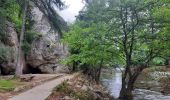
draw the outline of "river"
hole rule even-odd
[[[111,73],[110,71],[108,75],[108,73],[102,73],[101,78],[101,80],[104,86],[106,86],[106,87],[109,91],[112,96],[114,96],[114,98],[118,98],[119,97],[119,93],[121,88],[121,83],[122,83],[121,81],[122,75],[121,71],[117,69],[113,69]],[[142,89],[136,89],[133,91],[134,99],[135,100],[170,100],[170,96],[166,96],[161,94],[161,93],[153,91]]]

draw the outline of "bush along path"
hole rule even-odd
[[[51,81],[45,83],[35,87],[27,91],[13,97],[8,99],[9,100],[45,100],[52,92],[53,88],[54,88],[58,85],[65,81],[66,80],[67,80],[71,79],[77,75],[78,75],[78,73],[74,73],[76,74],[67,75]]]

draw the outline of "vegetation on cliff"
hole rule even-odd
[[[14,0],[0,0],[0,45],[1,45],[0,50],[0,58],[1,64],[5,62],[8,55],[7,55],[9,50],[8,47],[4,46],[7,44],[6,38],[8,38],[10,33],[7,34],[7,22],[14,25],[14,27],[17,33],[18,37],[16,40],[18,42],[17,44],[17,48],[19,48],[15,50],[17,53],[15,59],[17,59],[16,65],[16,70],[15,74],[18,76],[22,74],[23,73],[23,69],[25,65],[25,60],[26,56],[29,52],[31,50],[31,46],[33,41],[34,40],[40,36],[39,33],[33,31],[34,22],[32,19],[31,11],[33,6],[37,6],[39,9],[45,16],[48,19],[51,26],[60,36],[57,38],[60,38],[62,31],[67,29],[67,26],[63,19],[58,15],[55,9],[55,7],[57,7],[61,9],[63,9],[65,6],[63,2],[59,0]]]

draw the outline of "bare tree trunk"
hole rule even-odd
[[[78,65],[78,62],[73,61],[72,72],[76,72],[78,70],[78,66],[77,68]]]
[[[15,75],[18,77],[23,74],[23,69],[25,62],[24,52],[23,52],[22,48],[24,37],[25,30],[26,16],[27,13],[28,1],[26,0],[24,2],[24,7],[22,19],[22,27],[20,35],[19,45],[18,50],[17,61]]]

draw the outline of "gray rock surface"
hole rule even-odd
[[[9,22],[6,22],[6,36],[5,36],[3,41],[2,39],[0,43],[2,49],[3,47],[6,51],[5,57],[4,60],[6,61],[4,61],[0,64],[1,68],[3,74],[10,74],[14,73],[15,69],[16,60],[16,56],[18,51],[18,40],[17,33],[15,29],[13,24]]]
[[[67,47],[61,43],[60,42],[59,33],[51,27],[49,22],[47,18],[44,15],[39,9],[39,8],[34,6],[32,9],[32,20],[34,20],[35,24],[34,22],[33,30],[38,33],[41,34],[41,37],[33,41],[32,45],[31,50],[27,57],[27,62],[30,66],[34,68],[38,68],[42,73],[52,73],[65,72],[69,72],[69,71],[67,67],[68,66],[64,66],[59,63],[59,61],[63,58],[65,58],[68,54]]]
[[[33,69],[35,68],[37,71],[37,68],[40,72],[45,73],[54,73],[65,72],[69,72],[69,70],[67,66],[62,65],[59,63],[61,59],[65,58],[68,54],[68,51],[66,46],[60,42],[60,39],[59,34],[52,26],[51,28],[50,22],[47,18],[39,9],[39,8],[34,5],[31,8],[30,13],[31,11],[31,20],[35,21],[34,22],[34,24],[32,27],[32,31],[36,32],[39,34],[40,34],[38,38],[35,39],[31,45],[31,49],[30,52],[27,53],[26,60],[26,65],[29,65],[24,67],[24,72],[29,72]],[[4,61],[0,62],[0,72],[4,74],[14,74],[17,60],[18,46],[19,45],[17,33],[13,24],[9,22],[7,22],[6,25],[6,37],[1,40],[0,41],[0,47],[5,49],[7,52],[8,53],[4,55],[6,56]]]

